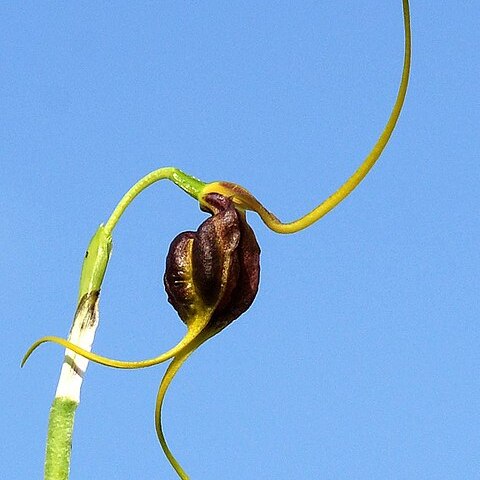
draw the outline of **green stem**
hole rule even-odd
[[[45,471],[45,480],[68,480],[70,467],[70,458],[74,420],[74,416],[78,403],[65,398],[54,398],[50,412],[46,450]]]
[[[152,184],[160,180],[167,179],[173,182],[191,196],[197,200],[205,184],[199,180],[186,174],[177,168],[171,167],[163,167],[148,174],[138,181],[123,197],[118,204],[105,225],[105,230],[106,234],[110,235],[127,207],[133,201],[135,197]]]
[[[80,401],[80,391],[88,361],[84,358],[67,349],[62,367],[55,397],[50,412],[47,438],[44,480],[68,480],[69,472],[73,428],[75,411]],[[81,273],[78,304],[71,330],[69,336],[70,340],[90,351],[98,322],[98,306],[99,292],[109,260],[112,245],[110,235],[106,234],[104,227],[101,225],[92,238],[85,255]]]

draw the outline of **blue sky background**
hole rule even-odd
[[[29,343],[45,334],[67,335],[74,311],[80,267],[88,239],[135,180],[157,167],[174,165],[206,181],[225,179],[243,184],[283,220],[292,220],[326,198],[356,167],[374,143],[387,118],[396,93],[401,67],[403,38],[400,0],[301,2],[3,2],[0,8],[0,99],[1,217],[2,390],[0,415],[2,479],[41,478],[47,418],[63,356],[61,348],[50,344],[39,349],[23,371],[18,364]],[[267,231],[255,215],[249,217],[262,247],[262,285],[252,309],[191,357],[172,385],[163,412],[168,443],[193,479],[326,479],[330,480],[480,479],[480,330],[478,324],[479,211],[478,8],[474,2],[411,2],[414,50],[410,90],[398,127],[380,162],[354,194],[314,227],[290,237]],[[168,183],[153,186],[128,210],[115,231],[113,253],[102,293],[100,326],[93,349],[101,353],[127,359],[144,359],[167,349],[181,337],[185,328],[167,302],[162,283],[165,253],[172,238],[181,231],[196,228],[205,217],[193,200]],[[157,442],[153,425],[154,398],[165,366],[125,373],[90,364],[76,421],[71,479],[176,479]]]

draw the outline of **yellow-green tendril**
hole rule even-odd
[[[411,56],[411,38],[409,5],[408,0],[403,0],[404,39],[404,61],[401,79],[395,103],[385,127],[371,151],[360,166],[346,182],[335,192],[323,202],[303,217],[288,223],[283,223],[274,215],[264,208],[258,200],[244,188],[232,183],[224,182],[214,182],[206,185],[201,194],[201,203],[205,203],[203,199],[209,193],[215,192],[227,196],[232,197],[239,207],[257,212],[265,224],[272,230],[278,233],[285,234],[294,233],[306,228],[321,218],[329,212],[350,194],[366,176],[378,159],[390,139],[402,109],[406,95],[410,72]]]
[[[62,338],[54,336],[46,336],[33,343],[26,353],[22,360],[21,364],[22,368],[35,349],[43,343],[50,342],[60,345],[96,363],[114,368],[125,369],[138,369],[153,366],[172,358],[184,349],[189,346],[202,331],[208,322],[210,317],[209,315],[200,317],[192,322],[188,329],[186,334],[178,344],[169,350],[158,356],[153,358],[139,361],[127,361],[111,359],[86,350]]]
[[[155,415],[155,426],[157,435],[163,451],[172,466],[178,475],[183,480],[189,480],[189,477],[180,465],[168,447],[163,431],[161,418],[163,402],[167,391],[173,379],[180,368],[190,355],[202,344],[214,335],[215,332],[204,331],[186,348],[174,358],[168,367],[160,384],[156,400]]]

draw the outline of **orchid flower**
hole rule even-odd
[[[391,137],[404,103],[409,79],[411,55],[410,17],[408,0],[402,0],[404,28],[404,62],[396,100],[384,129],[371,151],[350,178],[328,198],[308,213],[296,220],[284,224],[245,188],[235,183],[220,181],[205,183],[173,167],[160,168],[145,176],[125,194],[106,223],[98,228],[87,249],[81,273],[77,312],[68,340],[53,336],[46,336],[36,341],[23,357],[22,366],[37,347],[46,342],[57,343],[67,349],[62,375],[72,375],[84,371],[88,360],[110,367],[125,369],[134,369],[150,367],[172,359],[159,386],[155,411],[155,424],[158,437],[165,454],[181,479],[189,478],[168,448],[161,426],[161,411],[165,394],[173,378],[185,360],[202,344],[217,334],[247,310],[255,298],[259,282],[260,266],[259,262],[260,250],[252,230],[246,220],[246,211],[254,211],[271,231],[283,234],[295,233],[310,226],[329,212],[352,192],[365,177],[377,161]],[[99,293],[108,263],[112,246],[112,233],[125,209],[145,188],[162,179],[170,180],[199,202],[200,208],[211,215],[197,230],[181,233],[172,241],[167,257],[164,281],[169,301],[187,327],[185,335],[175,346],[153,358],[137,361],[115,360],[90,351],[98,318]],[[50,419],[50,427],[54,428],[53,416],[57,410],[62,410],[62,399],[67,398],[73,405],[70,415],[73,423],[74,408],[78,405],[81,374],[74,393],[67,393],[60,380]],[[62,467],[67,472],[65,477],[52,475],[48,478],[68,478],[68,464]],[[48,444],[46,470],[57,468],[49,464]]]

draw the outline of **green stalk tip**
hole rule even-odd
[[[102,223],[93,236],[86,251],[81,273],[78,299],[81,300],[85,294],[95,291],[99,291],[101,287],[112,249],[112,242],[111,235],[106,232],[105,228]]]

